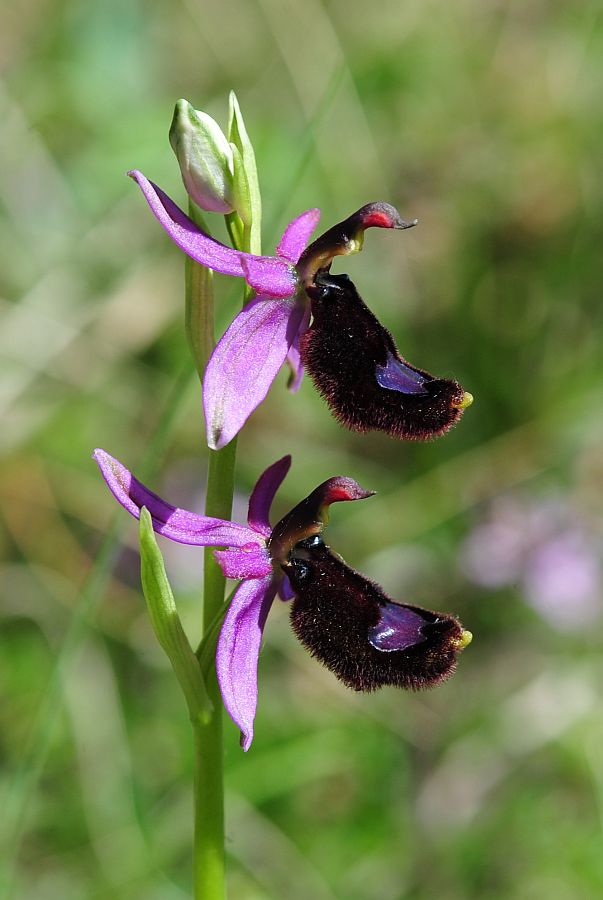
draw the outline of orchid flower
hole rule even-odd
[[[396,209],[385,202],[371,202],[306,246],[321,214],[318,209],[308,209],[287,226],[273,256],[256,256],[230,248],[206,234],[158,187],[137,170],[130,175],[137,181],[155,217],[179,247],[192,259],[218,272],[244,278],[257,294],[235,318],[214,349],[206,369],[202,390],[209,447],[219,450],[233,438],[264,397],[286,359],[292,370],[291,389],[299,388],[305,365],[318,389],[338,419],[348,427],[358,431],[377,429],[403,439],[425,439],[445,433],[460,417],[473,398],[455,381],[436,378],[403,360],[392,337],[362,302],[348,278],[346,291],[341,289],[340,278],[328,274],[334,257],[360,251],[366,228],[408,229],[417,223],[403,220]]]
[[[241,580],[224,617],[216,651],[216,670],[224,705],[241,732],[242,748],[250,749],[257,702],[257,667],[265,621],[278,590],[284,599],[292,599],[291,623],[302,644],[343,682],[356,690],[371,691],[386,684],[413,689],[435,685],[453,673],[457,655],[472,639],[453,616],[390,601],[379,587],[351,569],[323,543],[321,534],[327,522],[330,503],[363,499],[373,495],[347,476],[329,478],[271,528],[269,517],[271,503],[290,467],[291,457],[285,456],[262,473],[250,496],[247,525],[199,515],[170,505],[138,481],[120,462],[99,449],[93,455],[109,488],[122,506],[137,519],[145,506],[151,515],[155,532],[185,545],[220,547],[214,554],[225,576]]]

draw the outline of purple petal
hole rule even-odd
[[[264,625],[275,595],[275,587],[271,577],[267,576],[261,579],[243,581],[237,590],[227,611],[217,644],[216,663],[217,676],[224,704],[230,716],[241,731],[241,743],[244,750],[249,750],[253,737],[253,725],[257,704],[257,666]]]
[[[370,644],[378,650],[387,652],[403,650],[427,640],[421,628],[429,623],[420,615],[409,607],[391,602],[387,602],[381,609],[381,617],[377,625],[369,629],[368,636]]]
[[[224,274],[245,277],[250,285],[260,292],[271,296],[286,297],[293,295],[297,288],[297,278],[291,266],[283,260],[276,257],[256,256],[232,249],[204,233],[160,188],[150,181],[138,169],[128,173],[139,185],[154,215],[175,242],[185,253],[198,262]]]
[[[407,394],[423,394],[427,393],[425,386],[426,378],[388,352],[387,362],[385,366],[376,365],[376,380],[381,387]]]
[[[301,359],[299,346],[301,337],[307,330],[309,325],[311,312],[310,307],[306,306],[300,326],[287,355],[287,361],[291,371],[291,375],[288,384],[288,388],[292,393],[296,393],[301,385],[305,369]]]
[[[241,253],[241,260],[246,280],[257,292],[271,297],[284,298],[290,297],[296,294],[298,286],[297,276],[290,265],[277,257],[268,257],[254,256]]]
[[[203,386],[203,401],[206,420],[208,445],[213,449],[219,449],[227,444],[238,432],[249,416],[265,397],[285,358],[298,329],[303,308],[296,302],[258,296],[247,304],[231,324],[213,351],[206,369]]]
[[[153,527],[156,532],[170,539],[181,543],[200,546],[210,546],[243,547],[251,543],[259,544],[262,539],[258,534],[247,527],[213,517],[205,517],[173,506],[162,499],[139,482],[120,462],[101,449],[96,449],[93,455],[110,490],[121,505],[135,518],[139,518],[141,507],[146,506],[153,518]]]
[[[214,555],[222,570],[225,577],[234,578],[257,579],[272,573],[272,565],[270,557],[265,547],[260,547],[256,544],[243,548],[214,551]]]
[[[244,277],[245,273],[241,260],[242,254],[205,234],[160,188],[150,181],[138,169],[128,173],[139,185],[154,215],[173,240],[185,253],[198,262],[210,268],[225,274]]]
[[[278,245],[276,252],[278,256],[282,257],[292,263],[296,264],[307,244],[310,236],[314,230],[320,218],[320,210],[317,208],[313,208],[306,211],[293,220],[286,228]]]
[[[286,455],[266,469],[257,482],[250,496],[248,512],[248,522],[249,526],[267,538],[271,535],[271,529],[269,515],[272,502],[277,491],[288,472],[291,464],[291,455]]]

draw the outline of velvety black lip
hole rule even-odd
[[[365,304],[348,276],[321,273],[307,291],[312,307],[312,324],[301,340],[301,358],[316,387],[337,419],[348,428],[361,432],[380,430],[400,439],[425,440],[444,434],[459,420],[465,407],[472,399],[456,381],[437,378],[428,372],[409,363],[401,357],[392,336]],[[400,366],[397,389],[390,389],[382,384],[396,385],[396,378],[387,377],[388,372],[395,371],[396,361]]]
[[[318,535],[295,545],[284,568],[295,594],[291,607],[291,624],[300,642],[347,686],[359,691],[372,691],[386,685],[412,689],[431,687],[448,678],[454,671],[459,652],[471,638],[455,617],[392,601],[379,586],[352,569],[326,546]],[[404,649],[394,649],[398,645]]]

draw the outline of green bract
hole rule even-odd
[[[143,590],[155,635],[168,657],[184,693],[192,722],[208,722],[212,711],[212,705],[207,693],[203,676],[197,659],[184,632],[176,607],[172,591],[168,581],[162,556],[155,538],[151,516],[147,509],[143,508],[140,515],[140,540],[141,578]]]

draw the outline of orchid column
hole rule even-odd
[[[190,215],[199,224],[203,224],[198,208],[224,214],[234,249],[257,255],[261,254],[261,201],[254,154],[235,95],[230,93],[228,138],[207,114],[195,110],[184,99],[177,103],[170,133],[170,141],[180,164],[183,181],[190,198]],[[209,665],[205,673],[207,693],[213,709],[208,720],[194,722],[195,752],[195,813],[194,877],[195,897],[218,900],[225,895],[222,702],[214,665]],[[186,332],[201,381],[215,342],[213,327],[213,280],[211,271],[186,255]],[[236,438],[221,449],[209,449],[205,515],[228,520],[231,516],[236,454]],[[202,630],[204,647],[213,642],[212,628],[224,610],[225,577],[208,547],[205,552]],[[248,300],[248,288],[244,287],[243,301]]]

